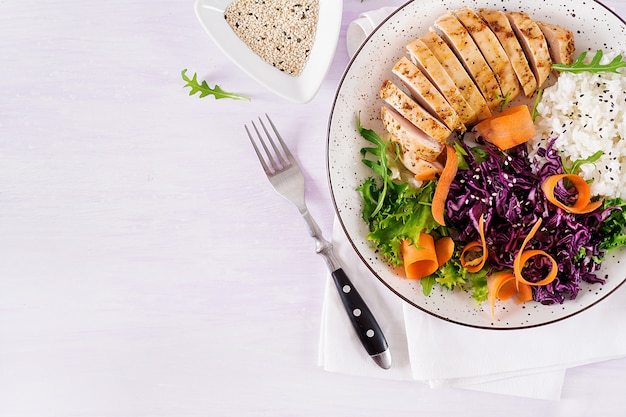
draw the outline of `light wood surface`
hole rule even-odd
[[[333,65],[318,95],[308,104],[291,104],[267,91],[230,63],[208,38],[194,15],[193,1],[0,1],[0,416],[152,416],[452,416],[616,416],[625,413],[626,358],[568,370],[561,401],[540,401],[451,389],[434,390],[420,384],[326,373],[317,366],[320,317],[327,270],[315,252],[296,210],[271,190],[246,139],[243,124],[266,111],[293,145],[306,173],[309,208],[329,238],[334,214],[328,190],[325,168],[325,133],[335,90],[348,60],[345,42],[346,26],[362,12],[404,1],[345,0],[342,32]],[[189,97],[179,72],[186,68],[208,82],[253,97],[251,102]],[[604,1],[626,15],[623,1]]]

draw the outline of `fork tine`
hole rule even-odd
[[[253,126],[256,133],[257,137],[263,148],[267,157],[272,170],[275,171],[279,169],[278,165],[272,154],[268,148],[265,141],[262,136],[254,121],[251,121],[252,126]]]
[[[269,122],[275,134],[278,139],[285,154],[289,160],[292,164],[297,164],[294,157],[293,156],[283,140],[282,137],[275,126],[273,122],[267,114],[265,114],[265,115]]]
[[[252,135],[249,130],[247,125],[244,125],[244,127],[255,152],[263,168],[266,173],[271,175],[274,171],[270,169],[266,163],[265,159],[262,155]],[[254,127],[254,123],[252,123],[253,125]],[[256,131],[256,127],[255,125],[255,129]],[[257,133],[258,135],[258,131],[257,129]],[[265,146],[264,143],[263,146]]]
[[[286,169],[289,165],[289,163],[283,156],[283,155],[276,145],[275,141],[272,138],[272,136],[268,130],[260,117],[259,116],[259,121],[273,149],[275,154],[278,158],[282,167]],[[266,114],[268,120],[285,153],[288,151],[277,130],[268,115]]]
[[[258,140],[261,144],[267,158],[266,161],[268,164],[270,170],[266,171],[269,175],[273,175],[280,171],[288,166],[285,162],[286,162],[276,147],[273,140],[271,136],[263,124],[263,123],[259,118],[259,121],[265,133],[267,140],[264,139],[262,135],[253,120],[251,123],[256,133]],[[268,139],[274,151],[273,154],[267,145]],[[276,156],[279,156],[277,161]]]

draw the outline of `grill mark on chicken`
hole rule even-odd
[[[538,88],[543,85],[552,71],[552,63],[547,43],[545,37],[536,22],[527,14],[523,12],[505,12],[506,15],[526,54],[529,63],[537,80]]]
[[[509,59],[519,81],[519,83],[526,97],[531,97],[537,89],[537,82],[522,47],[515,34],[506,15],[501,11],[485,9],[479,9],[479,13],[499,40]]]
[[[481,17],[475,12],[466,7],[455,11],[453,13],[466,29],[476,44],[493,72],[495,77],[498,82],[503,97],[508,100],[512,100],[519,94],[520,88],[515,72],[508,57],[499,40]]]
[[[380,98],[397,111],[404,117],[429,136],[441,143],[445,142],[452,132],[444,124],[439,121],[401,89],[389,80],[385,80],[380,90]]]
[[[444,68],[427,46],[421,39],[416,39],[405,46],[413,64],[417,66],[443,96],[458,115],[461,123],[465,125],[474,125],[477,121],[476,111],[472,109],[455,84]]]
[[[442,37],[456,53],[485,99],[491,111],[500,107],[502,93],[494,74],[477,46],[466,29],[452,13],[448,13],[435,20],[435,27],[442,33]]]
[[[435,86],[430,81],[422,71],[406,57],[402,57],[391,70],[402,82],[417,102],[451,130],[455,130],[466,131],[465,126],[461,123],[458,115]]]
[[[381,117],[385,129],[389,132],[391,140],[401,146],[402,154],[407,154],[405,161],[415,161],[419,159],[432,162],[436,161],[443,149],[443,145],[427,135],[396,111],[384,105],[381,109]],[[419,173],[412,171],[416,174]]]
[[[477,120],[482,120],[492,115],[486,101],[470,76],[454,53],[438,34],[431,30],[425,35],[419,38],[425,44],[440,63],[457,87],[469,105],[476,113]]]

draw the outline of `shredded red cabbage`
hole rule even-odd
[[[540,217],[543,224],[525,248],[544,250],[558,262],[558,273],[556,279],[546,286],[533,286],[533,299],[544,304],[562,303],[567,299],[574,299],[579,291],[581,282],[600,283],[605,282],[595,274],[599,267],[603,254],[600,245],[603,237],[599,226],[610,213],[611,208],[597,210],[589,214],[575,214],[569,213],[549,203],[541,189],[541,182],[551,175],[564,173],[562,163],[553,141],[548,142],[547,147],[536,151],[542,160],[530,163],[526,145],[520,145],[505,152],[488,143],[472,148],[465,144],[460,144],[466,153],[465,160],[468,168],[459,170],[451,186],[446,205],[446,211],[452,227],[458,234],[458,240],[466,243],[480,239],[478,230],[479,218],[484,215],[485,227],[485,238],[489,253],[488,262],[492,271],[512,269],[514,260],[523,241]],[[531,282],[537,282],[545,276],[549,267],[549,261],[543,257],[534,257],[524,269],[524,277]],[[561,183],[555,192],[556,196],[564,202],[576,200],[575,188],[567,189]]]

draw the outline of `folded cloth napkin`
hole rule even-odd
[[[352,57],[369,34],[390,14],[398,8],[393,7],[385,7],[363,13],[362,13],[353,21],[348,26],[346,36],[346,43],[349,56]]]
[[[362,376],[421,381],[434,388],[453,387],[540,399],[559,399],[567,368],[626,356],[626,320],[615,320],[616,317],[626,317],[626,288],[621,288],[605,300],[581,314],[560,322],[535,328],[519,330],[484,330],[453,324],[427,314],[404,302],[376,279],[357,256],[336,219],[332,239],[336,254],[344,269],[374,313],[389,343],[393,362],[392,369],[382,370],[369,358],[353,330],[330,276],[327,283],[322,317],[319,358],[320,366],[329,371]]]

